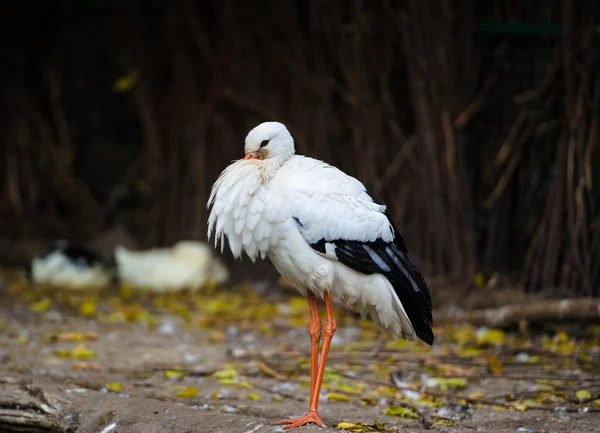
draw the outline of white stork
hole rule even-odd
[[[331,299],[350,305],[364,317],[368,315],[381,327],[390,331],[394,338],[403,338],[414,342],[417,336],[431,346],[434,339],[432,328],[432,305],[429,291],[422,276],[409,260],[404,242],[382,204],[374,200],[360,181],[319,160],[295,154],[294,140],[285,125],[277,122],[264,122],[250,131],[245,140],[245,157],[230,164],[214,183],[207,207],[212,207],[208,221],[208,236],[215,234],[215,248],[220,240],[222,253],[226,236],[233,256],[239,259],[244,251],[253,262],[268,256],[280,274],[289,280],[300,293],[308,298],[311,318],[309,331],[311,338],[311,388],[309,412],[305,417],[276,422],[290,428],[312,422],[325,427],[318,414],[318,400],[328,352],[336,328]],[[325,299],[326,319],[322,328],[317,308],[316,296]],[[324,336],[320,362],[318,353],[321,330]]]

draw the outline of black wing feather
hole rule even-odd
[[[425,281],[418,269],[409,260],[406,245],[391,218],[386,212],[387,217],[394,231],[394,242],[385,242],[381,239],[371,242],[364,242],[340,239],[331,241],[322,240],[310,245],[314,249],[322,253],[326,253],[326,245],[331,244],[335,246],[335,254],[339,261],[349,267],[363,274],[369,274],[380,273],[388,278],[401,302],[413,326],[418,337],[431,346],[434,340],[434,335],[432,329],[432,303],[430,293]]]

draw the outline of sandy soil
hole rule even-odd
[[[128,293],[80,294],[41,291],[17,285],[0,288],[0,431],[113,432],[282,432],[270,423],[281,418],[304,415],[308,405],[308,317],[303,300],[277,297],[264,299],[244,291],[201,296],[139,298]],[[537,337],[461,327],[437,330],[438,341],[432,350],[424,345],[392,342],[367,323],[341,313],[320,402],[320,413],[328,429],[308,425],[296,431],[333,432],[340,423],[355,424],[346,431],[535,432],[600,432],[598,394],[600,390],[599,369],[592,356],[598,349],[597,329],[583,330],[576,337],[561,331]],[[37,429],[17,430],[17,425],[42,426]],[[390,408],[400,408],[400,416],[390,416]]]

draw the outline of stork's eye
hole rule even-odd
[[[267,146],[270,140],[263,140],[261,143],[260,148],[261,146],[261,148],[266,146],[266,144]]]

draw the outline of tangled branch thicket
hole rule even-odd
[[[0,231],[5,235],[67,236],[84,239],[116,220],[125,221],[147,245],[165,244],[183,237],[204,239],[208,189],[223,167],[240,155],[244,133],[260,121],[276,119],[288,124],[300,152],[323,158],[361,179],[379,199],[385,201],[408,241],[413,256],[426,273],[470,279],[476,271],[500,271],[517,277],[531,289],[567,288],[570,293],[600,294],[600,217],[598,132],[600,87],[599,52],[600,5],[594,0],[580,2],[496,0],[483,3],[470,0],[267,2],[258,10],[251,2],[178,0],[171,2],[77,2],[60,10],[47,6],[33,14],[17,4],[1,6],[2,45],[0,125],[2,161],[0,209]],[[112,81],[125,73],[133,83],[128,93],[114,93]],[[557,35],[543,34],[549,25],[558,27]]]

